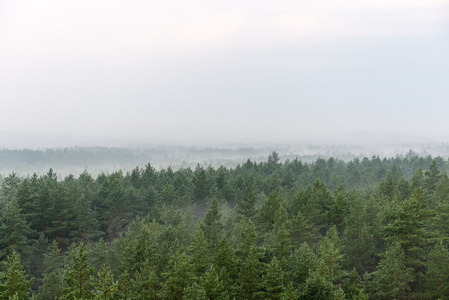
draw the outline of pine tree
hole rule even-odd
[[[335,226],[332,226],[327,233],[325,237],[321,242],[319,247],[320,259],[320,265],[319,267],[321,275],[326,278],[332,282],[336,282],[340,280],[342,276],[341,262],[344,256],[342,253],[340,238],[338,236],[337,230]]]
[[[132,294],[133,287],[133,283],[129,274],[127,270],[126,270],[122,273],[121,273],[119,277],[117,282],[117,286],[114,295],[116,300],[117,299],[121,299],[125,300],[132,299],[133,295]]]
[[[6,259],[4,264],[6,271],[0,273],[0,300],[7,300],[13,298],[22,300],[29,299],[30,295],[30,288],[32,284],[33,280],[27,278],[21,264],[20,259],[20,255],[14,250]]]
[[[315,271],[316,272],[311,272],[310,276],[306,280],[305,284],[302,287],[299,294],[299,300],[307,300],[311,299],[316,300],[327,300],[332,299],[334,288],[333,284],[325,277],[321,276],[319,272]]]
[[[243,262],[239,275],[240,289],[240,298],[249,300],[254,299],[258,299],[261,286],[261,265],[257,256],[255,249],[251,247],[246,258]]]
[[[163,295],[162,298],[167,299],[182,299],[186,292],[186,288],[190,286],[195,280],[195,275],[193,271],[193,267],[190,262],[190,258],[180,249],[176,254],[173,255],[169,263],[168,272],[162,273],[162,277],[165,278],[165,282],[163,283],[162,290]]]
[[[116,288],[116,282],[114,282],[113,275],[103,267],[101,271],[97,273],[97,278],[94,279],[95,292],[95,296],[94,299],[97,300],[107,300],[111,299],[115,292]]]
[[[256,202],[256,198],[254,185],[251,182],[244,190],[242,200],[237,203],[237,207],[236,210],[239,214],[243,215],[246,219],[247,220],[255,217],[257,213],[256,207],[255,206]]]
[[[419,289],[419,277],[425,268],[425,258],[426,250],[432,242],[432,238],[426,229],[426,225],[432,213],[427,208],[427,202],[421,189],[416,189],[412,197],[401,204],[391,220],[384,228],[387,240],[400,245],[404,254],[404,269],[413,268],[415,277],[411,286],[412,293],[418,293]]]
[[[61,251],[58,247],[56,241],[50,244],[48,251],[45,256],[44,260],[44,264],[46,269],[43,275],[42,284],[39,288],[37,296],[37,300],[55,300],[59,298],[62,294],[63,279],[62,268],[63,261],[62,260]]]
[[[229,295],[232,299],[232,296],[236,296],[236,282],[238,278],[238,271],[237,269],[239,261],[236,255],[236,251],[235,250],[224,234],[220,241],[219,246],[214,256],[214,263],[219,273],[220,279],[222,279],[224,284],[225,290],[229,292]]]
[[[264,291],[263,295],[264,299],[276,300],[281,298],[281,295],[284,290],[284,280],[285,276],[280,264],[276,257],[273,258],[267,269],[266,275],[263,276],[263,285]]]
[[[425,279],[426,295],[429,299],[445,299],[449,298],[449,251],[442,243],[438,243],[429,253],[429,258],[427,264],[427,271],[425,275]]]
[[[203,167],[198,164],[193,174],[192,181],[193,187],[193,191],[196,198],[199,202],[204,202],[209,195],[210,192],[211,182],[210,182],[206,172]]]
[[[182,299],[189,300],[208,300],[207,294],[205,290],[202,286],[195,282],[194,282],[186,288]]]
[[[296,247],[300,246],[303,242],[311,243],[317,240],[319,233],[318,228],[309,222],[308,218],[299,210],[296,216],[291,223],[291,232],[293,244]]]
[[[31,233],[30,227],[21,211],[15,198],[8,203],[2,216],[0,226],[0,259],[3,259],[16,251],[24,260],[29,254],[30,249],[28,237]]]
[[[204,289],[207,295],[207,299],[224,300],[229,299],[229,295],[226,289],[222,279],[221,279],[214,266],[215,265],[211,265],[210,269],[207,271],[201,279],[201,285]]]
[[[193,240],[189,248],[190,254],[191,263],[193,267],[194,272],[197,277],[201,277],[210,263],[210,259],[208,251],[208,245],[204,238],[202,231],[197,230],[194,235]]]
[[[274,221],[276,211],[280,208],[281,202],[276,192],[271,192],[268,197],[264,199],[261,206],[260,211],[259,219],[261,224],[266,231],[272,230],[274,226],[275,220]]]
[[[311,272],[315,271],[318,267],[319,260],[318,259],[308,244],[305,241],[299,248],[295,250],[294,254],[290,258],[291,265],[290,275],[291,281],[296,289],[299,285],[304,283],[309,276]]]
[[[406,266],[404,252],[399,243],[394,243],[386,252],[384,257],[379,263],[378,270],[373,273],[374,278],[373,281],[373,292],[381,299],[395,298],[396,299],[402,299],[407,296],[410,290],[410,282],[413,281],[413,270],[409,267]]]
[[[93,268],[89,267],[87,254],[85,251],[83,243],[81,243],[78,247],[74,246],[70,254],[70,258],[68,262],[65,267],[66,271],[64,277],[64,281],[66,286],[63,290],[63,296],[61,299],[73,300],[78,299],[90,299],[94,297],[94,287],[92,282]]]
[[[345,247],[345,258],[346,266],[353,266],[361,275],[367,271],[371,272],[374,271],[376,262],[375,259],[375,242],[374,237],[370,232],[370,228],[367,221],[367,217],[365,213],[365,209],[362,203],[361,197],[357,196],[351,205],[350,210],[350,214],[347,219],[347,224],[343,235],[343,239]]]
[[[205,215],[202,223],[200,227],[204,234],[205,239],[212,248],[213,251],[218,245],[219,240],[221,236],[223,226],[220,220],[221,215],[218,211],[218,204],[216,199],[213,199],[212,206]]]
[[[344,228],[344,223],[346,219],[348,211],[348,203],[342,186],[340,185],[339,189],[336,193],[335,198],[334,196],[334,201],[330,209],[330,220],[331,224],[335,225],[340,236],[343,232]]]

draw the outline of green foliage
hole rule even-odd
[[[406,261],[406,257],[404,251],[399,243],[395,243],[388,248],[383,259],[379,262],[378,270],[373,273],[373,284],[372,288],[375,295],[381,299],[401,299],[406,298],[410,291],[410,284],[413,280],[413,269],[407,266]]]
[[[261,271],[262,266],[256,253],[255,249],[252,246],[242,264],[239,275],[240,290],[240,294],[241,298],[246,299],[260,299],[261,280],[262,270]]]
[[[73,246],[68,260],[65,266],[64,282],[66,286],[63,290],[63,295],[62,299],[72,300],[77,299],[90,299],[94,297],[94,285],[92,281],[92,276],[94,272],[93,268],[89,267],[87,254],[82,243],[78,246]]]
[[[33,299],[348,299],[387,299],[392,298],[435,299],[448,297],[449,255],[447,250],[449,230],[449,178],[445,172],[449,165],[443,158],[420,157],[414,154],[382,159],[376,156],[346,162],[331,158],[308,163],[295,159],[281,162],[278,154],[273,152],[266,163],[248,160],[234,168],[189,168],[156,170],[149,164],[125,174],[121,171],[98,175],[95,179],[86,171],[76,178],[71,174],[60,181],[51,168],[43,177],[35,174],[26,179],[12,174],[2,182],[0,220],[0,248],[3,252],[1,291],[7,291],[6,279],[8,259],[14,253],[21,253],[22,274],[26,282],[26,300],[30,297],[30,286]],[[8,298],[23,299],[21,292],[9,292]],[[27,285],[30,277],[36,277],[35,285]],[[67,257],[64,267],[62,257]]]
[[[194,283],[195,279],[195,275],[193,271],[193,267],[190,262],[190,258],[184,252],[180,250],[175,254],[171,258],[167,272],[161,274],[165,281],[162,288],[163,298],[168,299],[182,299],[186,293],[186,288]],[[192,293],[194,291],[189,291]]]
[[[62,294],[62,289],[64,281],[63,278],[63,272],[61,267],[63,264],[63,259],[61,255],[61,250],[58,248],[56,240],[50,245],[48,251],[45,256],[44,263],[46,269],[43,275],[42,284],[39,288],[37,296],[37,299],[46,300],[55,300],[59,298]]]
[[[95,291],[95,295],[94,299],[103,300],[111,299],[116,289],[116,284],[113,279],[113,275],[103,267],[101,271],[98,272],[97,276],[94,280]]]
[[[7,205],[1,219],[0,228],[0,258],[4,259],[6,257],[13,254],[13,252],[17,252],[22,257],[28,255],[30,250],[28,237],[31,233],[30,228],[18,205],[17,201],[14,197]]]
[[[20,255],[14,250],[6,259],[3,266],[4,268],[0,274],[0,300],[7,300],[13,298],[22,300],[29,299],[30,291],[30,287],[33,281],[32,279],[28,279],[22,266],[20,260]]]

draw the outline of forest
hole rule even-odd
[[[342,160],[336,157],[321,158],[308,162],[295,158],[281,161],[278,152],[272,152],[264,161],[256,162],[249,159],[233,167],[202,165],[174,169],[170,167],[157,169],[149,163],[125,172],[119,170],[94,176],[87,171],[77,175],[58,176],[57,170],[49,169],[46,174],[22,176],[12,172],[0,179],[0,299],[310,299],[449,299],[449,178],[447,174],[449,161],[441,157],[422,156],[410,151],[406,155],[387,158],[376,156]]]

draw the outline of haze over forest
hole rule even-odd
[[[355,142],[363,134],[362,142],[385,139],[421,143],[423,138],[444,142],[447,138],[449,100],[449,3],[444,0],[350,1],[338,4],[329,0],[307,1],[228,1],[220,3],[201,0],[175,0],[158,3],[151,1],[73,1],[69,3],[52,0],[37,1],[1,1],[0,6],[0,117],[1,147],[30,148],[36,147],[103,146],[139,140],[145,143],[205,145],[236,143],[300,143],[304,141],[338,145]]]

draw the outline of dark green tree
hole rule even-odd
[[[427,271],[425,277],[426,296],[430,299],[444,299],[449,298],[449,251],[442,243],[438,243],[429,253],[429,258],[427,262]]]
[[[241,215],[248,220],[256,216],[257,212],[255,205],[256,205],[256,197],[254,185],[251,183],[244,189],[243,193],[242,200],[237,203],[237,206],[236,211]]]
[[[211,207],[205,215],[202,223],[200,227],[204,234],[205,239],[212,248],[212,249],[216,249],[218,245],[220,238],[222,234],[222,230],[223,226],[220,220],[221,215],[218,211],[218,202],[214,199]]]
[[[210,180],[207,176],[206,170],[203,167],[198,164],[193,174],[192,181],[194,194],[196,199],[200,202],[204,202],[209,195],[210,191],[211,184]]]
[[[3,212],[0,224],[0,259],[3,259],[16,251],[25,261],[30,251],[30,242],[27,237],[31,234],[30,227],[20,209],[16,199],[14,198],[8,203],[4,212]]]
[[[56,241],[50,244],[48,251],[45,256],[44,260],[44,264],[46,269],[43,275],[42,284],[39,288],[37,296],[37,299],[42,300],[55,300],[61,297],[62,293],[63,281],[63,271],[61,267],[63,264],[63,260],[61,255],[61,251],[58,247]]]

